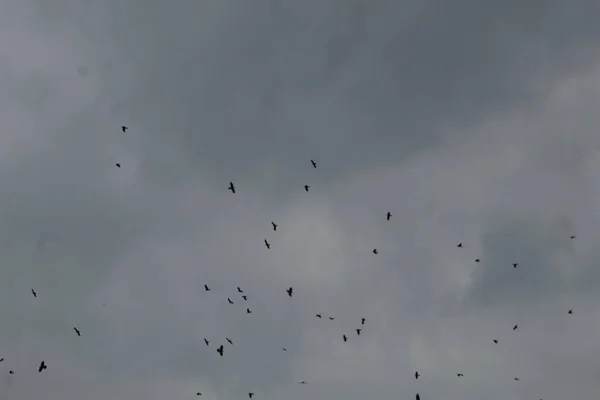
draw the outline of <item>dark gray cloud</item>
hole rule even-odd
[[[330,1],[77,2],[66,0],[48,3],[7,1],[0,13],[1,60],[0,219],[0,343],[1,399],[192,398],[200,390],[206,399],[245,398],[251,390],[258,399],[325,397],[339,399],[414,397],[455,399],[564,398],[573,393],[589,397],[598,392],[597,309],[599,278],[594,264],[600,248],[597,237],[598,103],[598,5],[590,1],[481,4],[473,1],[336,2]],[[239,189],[235,196],[225,190],[232,179]],[[360,337],[355,332],[363,316],[368,320]],[[245,303],[235,289],[239,285],[249,297]],[[297,291],[290,300],[284,290],[291,285]],[[226,345],[222,360],[214,348]],[[49,368],[37,374],[42,358]],[[273,233],[270,220],[280,225]]]

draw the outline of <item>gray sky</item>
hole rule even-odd
[[[206,400],[244,399],[253,391],[256,399],[406,399],[489,400],[591,398],[600,391],[600,307],[599,237],[600,99],[600,5],[595,1],[355,0],[252,1],[230,0],[136,0],[78,1],[4,0],[0,6],[0,264],[0,399],[192,399],[199,390]],[[354,332],[363,316],[367,319],[361,337]],[[235,291],[239,285],[249,297],[245,303]],[[49,365],[43,373],[36,372],[41,359]],[[235,181],[237,194],[227,191],[229,181]],[[296,292],[290,300],[284,290],[291,285]],[[214,348],[226,345],[222,360]],[[316,319],[316,312],[337,319]]]

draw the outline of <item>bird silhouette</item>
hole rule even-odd
[[[290,288],[286,290],[290,298],[291,297],[292,297],[293,292],[293,288],[291,286]]]
[[[229,304],[234,304],[234,303],[230,298],[226,299],[228,300]]]
[[[4,358],[0,358],[0,362],[3,362],[4,360]]]
[[[282,350],[287,352],[287,349],[286,348],[282,348]]]
[[[459,373],[458,372],[457,377],[463,377],[465,376],[461,373]]]
[[[226,338],[226,339],[232,346],[233,344],[232,340],[227,337]]]
[[[37,298],[37,294],[34,289],[31,289],[31,291],[34,297]]]
[[[252,398],[254,394],[255,393],[250,392],[249,394],[248,392],[249,398]]]
[[[310,187],[312,186],[309,185],[305,185],[304,187],[306,192],[308,192]]]
[[[230,185],[228,189],[229,190],[233,193],[235,194],[236,193],[234,184],[232,183],[234,182],[230,182]]]
[[[356,329],[357,335],[360,335],[362,329]]]
[[[248,313],[246,314],[251,314],[252,312],[248,307],[246,311]]]
[[[238,285],[237,290],[239,293],[243,293],[243,292],[239,286]]]
[[[75,327],[73,327],[74,330],[78,336],[81,336],[80,331]]]
[[[513,268],[517,268],[518,267],[518,263],[513,263],[512,266],[513,264]]]
[[[277,227],[278,225],[272,221],[271,223],[273,227],[273,230],[276,231],[277,229]]]
[[[463,246],[462,242],[461,242],[457,244],[457,247],[462,248]]]
[[[416,400],[420,400],[420,397],[418,393],[416,395]]]
[[[13,370],[9,370],[9,374],[12,375],[14,374],[14,371]]]
[[[419,373],[417,370],[415,373],[415,379],[419,379],[420,374]]]
[[[223,354],[224,348],[222,344],[216,351],[219,353],[222,358],[223,356]]]
[[[480,259],[477,258],[476,260],[475,258],[475,262],[478,263],[480,262]]]
[[[575,236],[570,236],[570,239],[574,239],[577,237]]]
[[[493,338],[493,342],[497,344],[498,342],[498,340],[494,339]]]
[[[125,133],[128,128],[127,126],[122,126],[121,128],[123,133],[124,132]]]
[[[40,365],[38,369],[38,372],[43,372],[41,371],[47,368],[47,366],[44,361],[41,361]]]
[[[513,331],[517,329],[518,327],[518,325],[516,325],[513,327]]]
[[[387,212],[387,216],[385,217],[387,217],[387,221],[388,221],[390,220],[392,216],[391,212]]]
[[[206,285],[204,285],[205,291],[210,291],[211,289]]]
[[[516,377],[513,379],[516,381],[520,381],[520,379]]]
[[[315,161],[311,159],[311,163],[314,169],[315,167],[316,169],[316,162]]]
[[[246,295],[242,295],[242,297],[246,302],[247,300],[247,296]]]
[[[322,318],[322,315],[320,314],[316,314],[317,319],[318,318]]]
[[[204,337],[204,341],[207,347],[208,345],[209,347],[209,341],[205,338]]]
[[[373,254],[377,255],[378,253],[378,251],[375,247],[375,249],[373,249],[372,253],[373,251]]]
[[[573,314],[573,310],[572,309],[568,311],[568,314]]]
[[[197,396],[201,396],[203,394],[199,392],[196,393]]]
[[[365,318],[362,318],[361,323],[361,325],[364,325],[366,320]]]
[[[265,245],[267,248],[268,249],[270,249],[270,245],[268,241],[265,239],[264,241]]]
[[[329,320],[333,321],[335,318],[333,317],[329,317],[328,316]]]
[[[120,163],[116,163],[116,166],[119,168],[121,168],[121,164]]]
[[[299,384],[307,384],[307,382],[305,381],[300,381]]]
[[[343,337],[343,341],[346,342],[347,342],[347,337],[344,333]]]

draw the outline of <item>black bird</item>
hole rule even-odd
[[[317,319],[318,318],[322,318],[322,315],[320,314],[316,314]]]
[[[480,262],[480,259],[475,259],[475,262],[478,263]]]
[[[361,325],[364,325],[366,320],[365,318],[362,318],[361,323]]]
[[[34,297],[37,298],[37,294],[34,289],[31,289],[31,291]]]
[[[247,296],[246,295],[242,295],[242,297],[246,302],[247,300]]]
[[[513,379],[516,381],[520,381],[520,379],[516,377]]]
[[[420,375],[417,370],[415,373],[415,378],[418,379]]]
[[[265,238],[264,242],[268,250],[269,248],[270,250],[270,245],[266,239]]]
[[[299,384],[307,384],[307,382],[306,381],[303,381],[299,382]]]
[[[196,393],[197,396],[201,396],[203,394],[199,392]]]
[[[244,293],[243,292],[240,287],[237,287],[237,291],[240,293]]]
[[[493,338],[493,342],[497,344],[498,342],[498,340],[494,339]]]
[[[121,164],[120,163],[116,163],[116,165],[119,169],[121,166]]]
[[[246,314],[251,314],[252,312],[248,307],[246,311],[248,313]]]
[[[462,248],[463,246],[462,242],[461,242],[457,244],[457,247]]]
[[[226,337],[226,339],[232,346],[233,344],[232,340]]]
[[[229,190],[233,193],[235,194],[236,193],[234,184],[232,183],[234,182],[230,182],[230,185],[228,189]]]
[[[223,356],[223,345],[222,345],[216,350],[220,355],[222,358]]]
[[[9,369],[9,374],[12,375],[14,374],[14,371],[10,370]]]
[[[311,163],[314,169],[315,167],[316,169],[316,162],[315,161],[311,159]]]
[[[465,376],[461,373],[459,373],[458,372],[457,377],[463,377]]]
[[[253,398],[251,397],[255,394],[251,392],[249,394],[248,392],[249,398]]]
[[[388,221],[390,220],[392,216],[391,212],[387,212],[387,221]]]
[[[75,327],[73,327],[74,330],[78,336],[81,336],[80,331]]]
[[[291,297],[292,297],[293,292],[293,288],[291,286],[290,288],[286,290],[290,298]]]
[[[286,348],[282,348],[282,350],[287,352],[287,349]]]
[[[305,185],[304,187],[306,192],[308,192],[309,191],[310,185]]]
[[[375,247],[375,249],[373,249],[372,253],[373,251],[373,254],[377,255],[378,253],[378,251]]]
[[[41,371],[47,368],[47,366],[44,361],[41,361],[40,365],[38,369],[38,372],[43,372]]]
[[[344,333],[343,338],[344,342],[347,342],[347,337]]]
[[[230,298],[226,299],[228,300],[229,304],[234,304],[234,303]]]
[[[517,329],[518,327],[518,325],[516,325],[513,327],[513,331]]]
[[[568,313],[569,314],[573,314],[573,310],[569,310]]]
[[[204,337],[204,341],[207,347],[208,345],[209,347],[209,341],[205,338]]]
[[[576,236],[570,236],[570,239],[572,239],[576,238]]]
[[[3,362],[4,360],[4,358],[2,358],[1,357],[0,362]]]
[[[329,317],[328,316],[329,320],[333,321],[335,318],[333,317]]]
[[[357,335],[360,335],[361,331],[361,329],[356,329]]]
[[[124,132],[125,133],[128,128],[127,126],[122,126],[121,128],[123,133]]]
[[[420,400],[420,397],[418,393],[416,395],[416,400]]]
[[[204,285],[205,291],[210,291],[211,289],[206,285]]]
[[[278,225],[272,221],[271,223],[273,227],[273,230],[276,231]]]
[[[513,264],[513,268],[517,268],[518,267],[518,263],[513,263],[512,266]]]

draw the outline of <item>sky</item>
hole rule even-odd
[[[600,177],[600,115],[600,5],[597,1],[353,0],[170,0],[56,0],[5,0],[0,3],[0,319],[0,399],[182,399],[235,400],[255,392],[254,400],[297,399],[357,400],[366,398],[393,399],[500,400],[594,398],[600,390],[600,269]],[[235,195],[227,190],[230,180],[237,186]],[[41,359],[49,368],[37,373]],[[223,343],[224,357],[215,351]]]

